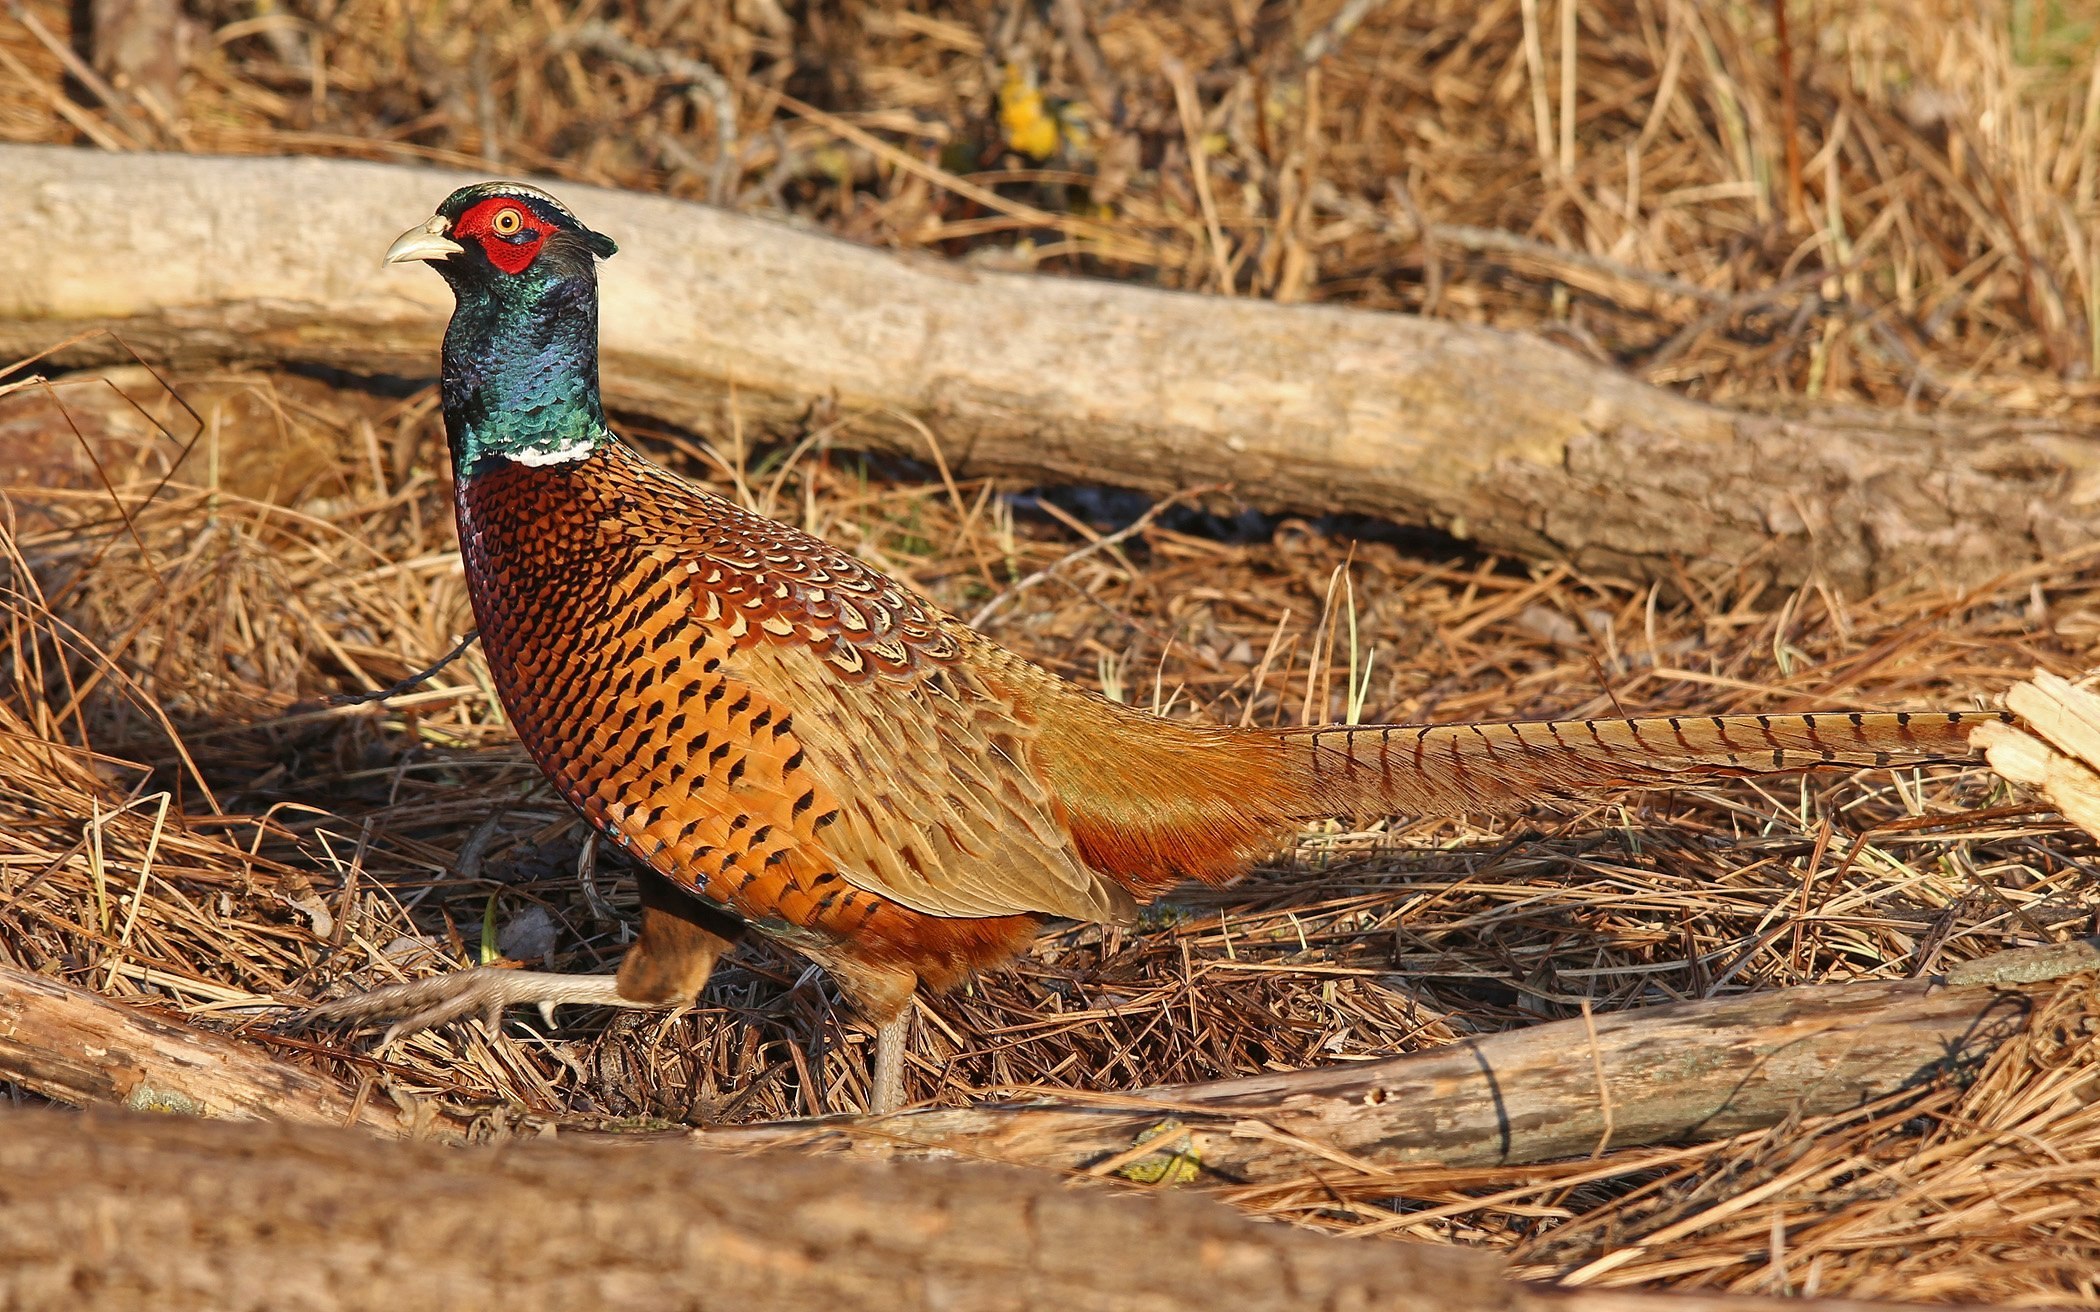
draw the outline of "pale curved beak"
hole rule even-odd
[[[443,215],[433,215],[428,221],[405,232],[390,245],[385,254],[384,263],[390,264],[414,261],[441,261],[463,252],[465,248],[448,237],[449,222]]]

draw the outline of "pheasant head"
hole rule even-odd
[[[595,450],[606,434],[599,394],[596,260],[616,253],[614,241],[587,228],[561,203],[535,187],[494,181],[462,188],[446,199],[430,219],[400,236],[387,251],[386,262],[428,261],[452,287],[457,305],[443,343],[441,393],[456,473],[469,477],[499,458],[539,466],[579,459]]]

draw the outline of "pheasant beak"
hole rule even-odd
[[[436,262],[464,252],[464,247],[447,236],[450,221],[442,215],[434,215],[424,223],[405,232],[390,245],[385,254],[384,263],[389,264],[416,261]]]

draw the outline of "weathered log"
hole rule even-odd
[[[1742,1312],[1780,1307],[1835,1312],[1861,1304],[1551,1289],[1506,1281],[1491,1255],[1415,1243],[1354,1243],[1246,1220],[1214,1202],[1173,1193],[1118,1197],[1029,1174],[979,1166],[620,1151],[589,1143],[537,1142],[468,1150],[395,1142],[319,1127],[218,1125],[169,1118],[0,1112],[0,1305],[25,1312],[93,1307],[225,1312],[286,1308],[323,1312],[424,1307],[791,1310],[989,1312],[1040,1307],[1152,1312],[1229,1306],[1240,1312],[1383,1308],[1401,1312]]]
[[[2100,969],[2100,939],[1996,954],[1934,980],[1807,986],[1722,1000],[1678,1004],[1534,1026],[1405,1056],[1201,1084],[1151,1089],[1120,1098],[1007,1103],[909,1112],[884,1118],[839,1117],[701,1131],[695,1137],[724,1149],[792,1144],[881,1156],[967,1154],[1014,1163],[1080,1169],[1127,1161],[1145,1136],[1161,1151],[1142,1157],[1140,1166],[1233,1181],[1275,1181],[1350,1164],[1377,1170],[1412,1164],[1510,1165],[1581,1156],[1609,1148],[1709,1140],[1771,1126],[1794,1116],[1840,1112],[1972,1066],[2022,1029],[2034,1008],[2065,976]]]
[[[558,184],[575,209],[625,248],[605,267],[605,383],[617,410],[720,431],[730,404],[755,428],[780,430],[837,407],[837,441],[925,456],[929,432],[954,469],[1165,492],[1228,480],[1252,504],[1309,511],[1357,511],[1439,528],[1493,550],[1666,578],[1685,564],[1754,565],[1789,582],[1814,571],[1852,590],[1928,571],[1970,582],[2091,540],[2100,520],[2085,489],[2100,483],[2100,448],[2067,423],[1849,412],[1790,418],[1725,412],[1643,384],[1536,339],[1393,314],[1204,297],[1088,280],[1000,274],[885,253],[679,201]],[[77,363],[125,361],[128,347],[159,363],[287,362],[417,378],[432,374],[447,293],[427,270],[380,269],[377,253],[467,174],[318,159],[218,159],[0,145],[0,210],[19,239],[0,245],[0,362],[103,326],[123,334],[77,342],[57,358]]]
[[[0,966],[0,1079],[64,1103],[228,1119],[261,1119],[340,1126],[354,1123],[387,1134],[412,1134],[459,1128],[435,1109],[412,1103],[404,1107],[385,1095],[360,1097],[322,1074],[274,1058],[261,1046],[159,1017],[52,978]]]
[[[1133,1167],[1139,1175],[1273,1182],[1353,1163],[1375,1171],[1409,1164],[1504,1165],[1580,1156],[1604,1148],[1705,1140],[1771,1126],[1792,1116],[1839,1112],[1974,1064],[2022,1028],[2036,1001],[2065,976],[2100,968],[2100,939],[2001,954],[1930,981],[1813,986],[1548,1024],[1385,1060],[1144,1091],[700,1130],[689,1136],[703,1147],[740,1151],[795,1147],[883,1157],[963,1156],[1069,1170]],[[346,1121],[349,1101],[318,1075],[287,1067],[225,1036],[197,1035],[49,979],[0,970],[0,1075],[64,1102],[157,1104],[212,1116]],[[458,1133],[461,1123],[368,1098],[357,1119],[382,1133]]]
[[[2100,697],[2046,670],[2037,670],[2032,678],[2016,685],[2007,693],[2007,706],[2019,717],[2020,725],[1990,723],[1979,727],[1971,741],[1984,750],[1991,767],[2011,782],[2034,788],[2069,821],[2100,838]]]

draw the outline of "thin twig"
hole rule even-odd
[[[428,682],[463,655],[479,636],[479,629],[470,631],[443,657],[433,665],[384,689],[357,693],[331,695],[325,702],[331,707],[343,707],[363,705],[405,695]]]
[[[720,206],[731,200],[730,190],[737,167],[739,134],[736,97],[728,81],[711,64],[687,54],[655,50],[640,45],[607,22],[594,20],[581,24],[571,32],[557,36],[554,44],[557,49],[582,49],[611,58],[648,76],[673,79],[685,87],[696,105],[708,110],[714,122],[717,150],[708,178],[708,202]]]
[[[980,628],[1009,602],[1073,564],[1099,552],[1110,549],[1147,529],[1161,514],[1174,507],[1226,489],[1226,484],[1213,484],[1190,488],[1155,503],[1127,527],[1090,542],[1020,580],[985,603],[967,620],[971,627]]]
[[[1305,43],[1300,52],[1301,65],[1315,65],[1340,47],[1363,21],[1386,0],[1348,0],[1330,22]]]
[[[1661,293],[1719,306],[1735,301],[1733,294],[1709,289],[1665,273],[1642,269],[1590,253],[1566,249],[1500,229],[1458,224],[1425,223],[1416,210],[1390,184],[1388,191],[1409,215],[1409,222],[1401,222],[1369,202],[1344,196],[1332,183],[1323,180],[1313,185],[1310,195],[1314,207],[1378,229],[1397,239],[1446,245],[1478,254],[1501,253],[1529,259],[1545,265],[1589,273],[1602,279],[1635,285]]]
[[[1786,0],[1772,0],[1777,48],[1777,71],[1781,86],[1781,125],[1786,173],[1789,224],[1806,226],[1807,217],[1798,131],[1797,95]]]

